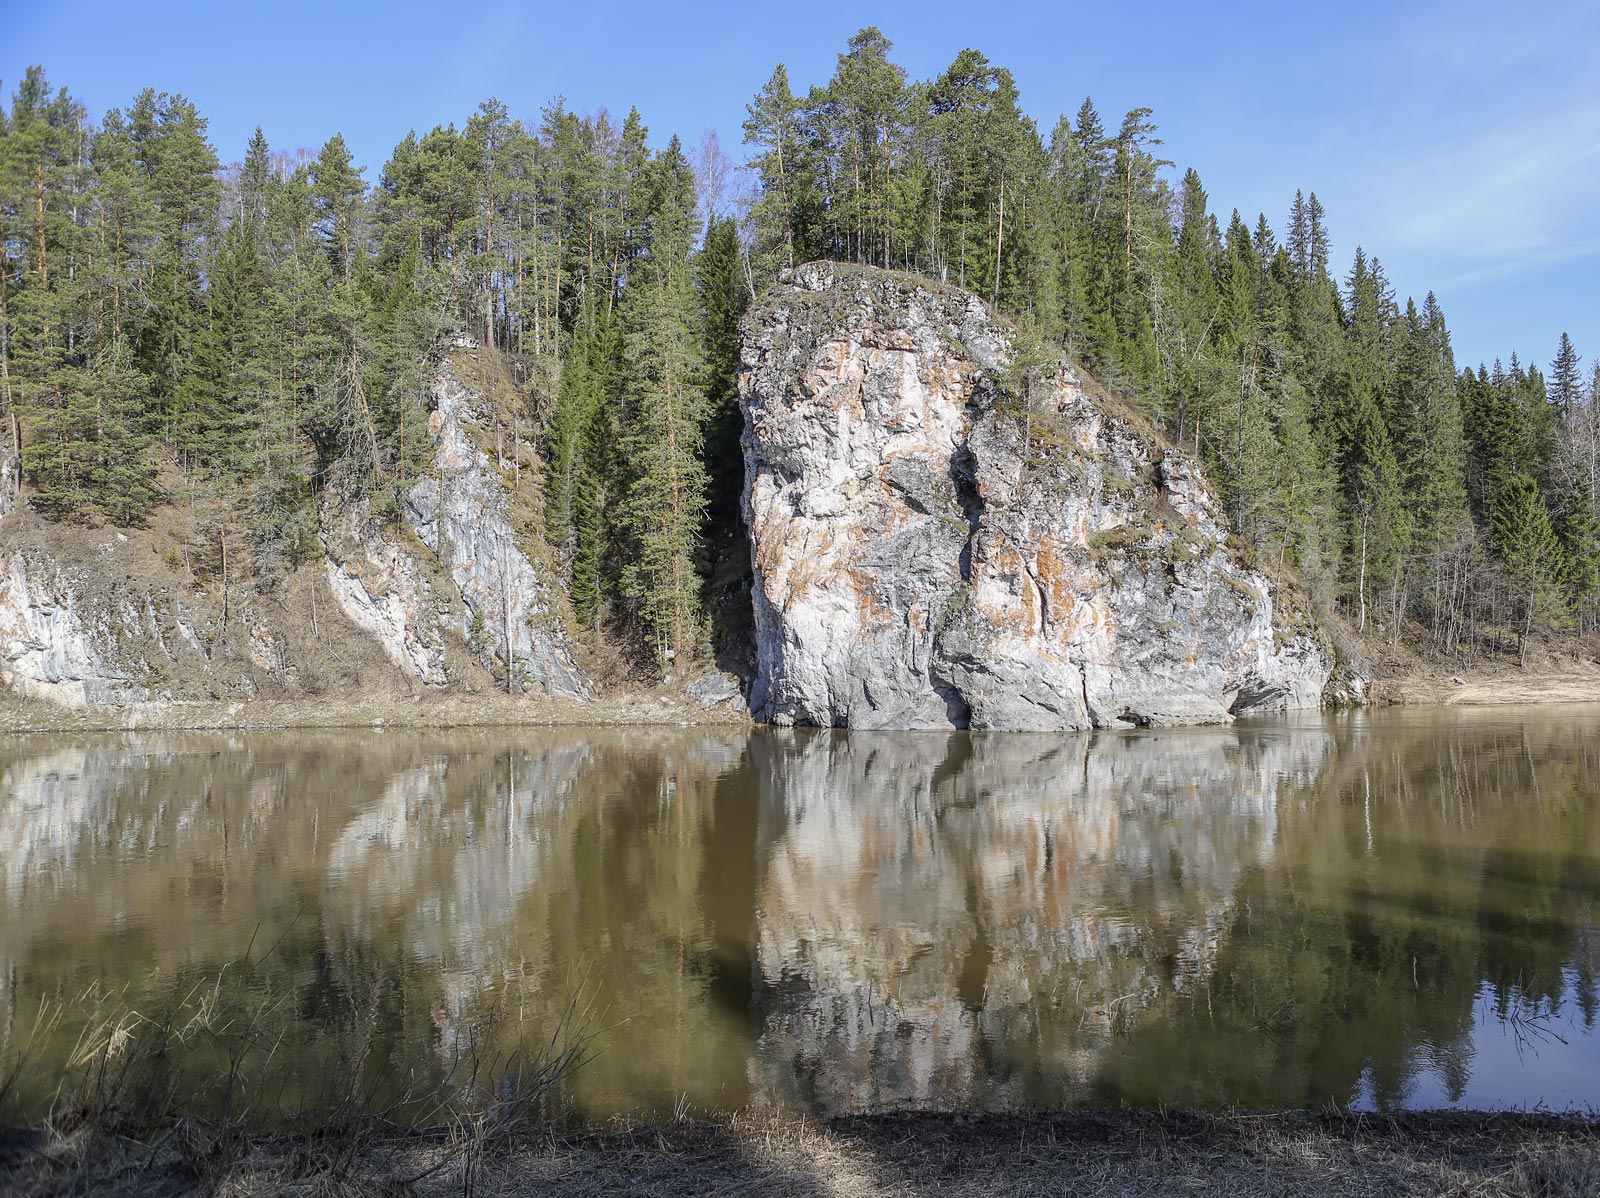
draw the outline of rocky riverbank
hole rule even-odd
[[[725,677],[709,676],[698,680],[698,689],[639,689],[601,699],[582,700],[539,697],[472,694],[314,698],[238,701],[145,702],[116,706],[65,707],[48,701],[0,699],[0,733],[191,730],[353,729],[438,729],[507,726],[630,726],[641,725],[750,726],[751,720],[738,691]]]
[[[459,693],[320,697],[223,701],[157,701],[70,707],[44,700],[0,697],[0,733],[308,729],[441,729],[483,727],[672,726],[748,727],[755,724],[734,678],[710,671],[682,686],[624,689],[601,698],[582,699]],[[1463,672],[1448,663],[1415,668],[1372,683],[1371,703],[1386,706],[1496,706],[1600,704],[1600,669],[1592,665],[1542,671],[1487,667]]]

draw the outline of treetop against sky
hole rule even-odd
[[[495,95],[526,120],[558,94],[576,111],[637,106],[658,145],[675,132],[692,145],[710,128],[737,157],[744,106],[781,59],[798,89],[827,80],[848,36],[873,22],[896,41],[895,57],[914,79],[936,77],[962,48],[973,45],[1016,77],[1024,109],[1045,129],[1091,94],[1103,113],[1149,104],[1177,168],[1196,166],[1223,217],[1232,206],[1282,226],[1296,187],[1316,191],[1327,208],[1335,261],[1348,261],[1358,240],[1381,257],[1400,294],[1435,292],[1450,315],[1458,359],[1471,363],[1515,349],[1542,362],[1554,329],[1569,331],[1580,348],[1600,345],[1600,311],[1594,282],[1600,243],[1591,203],[1600,190],[1600,97],[1589,58],[1600,39],[1600,4],[1562,0],[1512,8],[1486,1],[1321,6],[1152,4],[1134,19],[1119,5],[888,1],[871,9],[832,1],[784,7],[720,2],[696,6],[483,4],[467,10],[400,0],[394,4],[223,6],[180,0],[152,9],[93,0],[62,0],[49,4],[8,4],[0,77],[8,94],[30,63],[42,63],[97,115],[148,87],[185,93],[210,120],[210,135],[223,162],[240,160],[257,123],[275,148],[315,147],[342,131],[369,184],[407,130],[466,120],[481,99]]]

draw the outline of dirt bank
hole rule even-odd
[[[498,1147],[404,1135],[353,1146],[316,1139],[236,1140],[194,1124],[144,1144],[96,1134],[32,1145],[0,1142],[0,1190],[23,1197],[91,1193],[116,1196],[210,1193],[236,1196],[381,1194],[502,1196],[635,1194],[656,1196],[760,1194],[772,1198],[852,1196],[1125,1195],[1384,1195],[1575,1196],[1600,1194],[1600,1123],[1545,1115],[1167,1114],[1120,1112],[1019,1117],[943,1115],[875,1117],[824,1124],[745,1118],[571,1133],[541,1132]]]
[[[1514,667],[1486,667],[1464,670],[1443,666],[1422,667],[1399,672],[1392,677],[1376,680],[1373,695],[1377,702],[1453,706],[1558,703],[1600,703],[1600,667],[1591,662],[1573,663],[1570,658],[1563,662],[1546,662],[1525,670]]]
[[[738,700],[706,708],[680,695],[664,691],[643,691],[596,701],[462,694],[412,698],[387,695],[222,702],[159,702],[71,709],[41,701],[0,698],[0,733],[160,730],[254,730],[300,728],[443,728],[508,726],[625,725],[676,725],[749,726],[749,714]]]

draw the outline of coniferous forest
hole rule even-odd
[[[1102,115],[1089,100],[1044,131],[1023,113],[1011,74],[969,49],[933,80],[911,80],[872,27],[850,38],[832,77],[806,88],[779,65],[746,110],[742,169],[709,136],[694,147],[652,136],[639,112],[576,114],[556,100],[537,114],[514,114],[490,98],[463,122],[408,135],[379,168],[358,164],[337,132],[316,150],[211,145],[205,116],[181,95],[146,91],[96,118],[36,67],[16,87],[0,123],[0,441],[9,498],[53,522],[141,527],[170,505],[199,505],[230,529],[263,589],[316,553],[319,506],[327,494],[367,497],[379,510],[426,467],[430,371],[459,335],[503,353],[543,457],[542,519],[584,638],[623,647],[651,669],[709,642],[717,578],[749,565],[739,526],[738,320],[786,266],[826,257],[906,271],[965,287],[1010,316],[1027,344],[1056,343],[1205,464],[1251,560],[1339,614],[1374,647],[1410,644],[1441,655],[1514,654],[1530,640],[1560,643],[1600,628],[1600,369],[1589,370],[1565,333],[1495,363],[1458,362],[1436,297],[1398,297],[1374,251],[1330,262],[1329,216],[1310,187],[1289,200],[1286,219],[1244,214],[1213,202],[1196,170],[1175,167],[1150,109]]]

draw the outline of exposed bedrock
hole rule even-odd
[[[755,717],[773,722],[869,728],[1082,729],[1095,726],[1223,722],[1240,713],[1316,707],[1333,664],[1311,620],[1230,548],[1226,520],[1193,461],[1093,390],[1094,383],[1068,362],[1025,387],[1013,369],[1010,330],[969,293],[884,271],[816,262],[793,271],[746,319],[739,388],[745,419],[745,514],[752,536],[758,671],[751,696]]]

